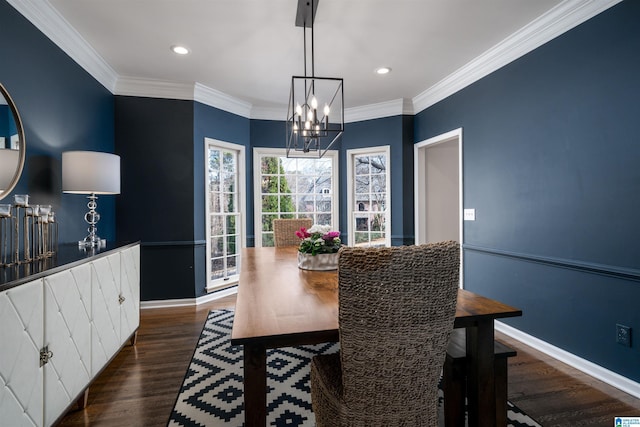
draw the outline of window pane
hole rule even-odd
[[[210,195],[210,199],[209,210],[212,213],[216,213],[221,212],[220,205],[220,193],[214,192],[213,191]]]
[[[273,193],[277,192],[278,184],[278,178],[273,176],[263,176],[263,177],[261,181],[261,192],[266,194],[267,193]]]
[[[219,215],[211,215],[210,220],[210,226],[211,224],[210,232],[211,236],[219,236],[223,234],[224,232],[223,223],[224,225],[223,217]]]
[[[374,156],[370,157],[371,172],[372,174],[376,174],[385,173],[386,169],[386,156],[384,155],[376,155],[378,156]]]
[[[212,285],[211,281],[222,281],[237,273],[238,254],[240,246],[238,202],[240,196],[238,192],[238,151],[227,149],[222,149],[211,143],[208,153],[208,185],[207,200],[209,224],[207,239],[209,243],[209,265],[210,273],[207,285]],[[232,258],[232,263],[228,260]]]
[[[355,188],[354,190],[356,194],[364,194],[369,193],[370,189],[369,185],[370,181],[369,175],[365,175],[367,176],[356,176],[355,181]]]
[[[279,210],[278,196],[270,195],[266,196],[262,196],[262,211],[265,212],[278,212]]]
[[[368,233],[364,232],[355,232],[355,242],[356,246],[358,244],[368,243]]]
[[[316,185],[315,183],[317,193],[328,194],[332,193],[331,192],[332,181],[330,176],[320,176],[316,181]]]
[[[210,241],[211,241],[211,255],[215,257],[218,257],[224,255],[224,241],[222,237],[212,237]]]
[[[355,174],[358,175],[368,175],[370,171],[369,170],[369,158],[366,156],[356,156],[355,159]]]
[[[268,233],[263,233],[262,236],[262,246],[265,247],[272,247],[274,246],[274,242],[273,235],[272,233],[266,234]]]
[[[281,159],[281,163],[283,168],[283,173],[289,174],[297,172],[296,171],[296,169],[297,159],[293,158],[289,158],[283,157],[279,159]]]
[[[332,160],[327,158],[323,158],[316,160],[316,164],[317,174],[320,175],[325,175],[331,176],[332,172]]]
[[[224,212],[231,213],[236,212],[235,194],[233,193],[226,193],[224,194],[223,195],[224,203],[223,210]]]
[[[217,175],[220,169],[220,151],[218,150],[210,149],[209,152],[209,167],[210,175]]]
[[[331,220],[331,214],[317,214],[315,223],[319,224],[320,225],[331,225],[332,221]]]
[[[296,191],[299,193],[305,194],[314,193],[314,178],[309,176],[300,176],[297,180],[297,184]]]
[[[261,170],[262,174],[269,174],[278,173],[279,167],[278,158],[274,157],[263,157],[261,163]]]
[[[384,222],[384,216],[382,215],[371,215],[370,220],[370,227],[372,231],[381,231],[383,230]]]
[[[321,196],[319,196],[316,200],[316,211],[321,212],[331,212],[331,201]]]
[[[386,190],[386,174],[381,174],[372,176],[372,191],[375,192],[385,192]]]
[[[237,233],[236,228],[237,221],[239,221],[239,217],[235,215],[231,215],[226,217],[226,228],[227,234],[235,234]]]
[[[222,191],[229,192],[234,192],[236,184],[235,183],[236,179],[236,175],[231,173],[224,173],[223,176],[224,182]]]
[[[231,173],[235,174],[236,170],[236,166],[235,157],[232,152],[225,152],[223,155],[223,168],[224,172]]]
[[[229,236],[227,236],[227,255],[236,254],[238,246],[237,245],[237,236],[233,235]]]
[[[273,219],[278,218],[278,216],[276,215],[262,215],[262,222],[261,220],[262,226],[262,230],[265,231],[273,231],[272,224]]]
[[[279,184],[279,191],[282,193],[290,193],[293,191],[290,189],[295,188],[295,178],[291,178],[289,179],[285,176],[281,176],[278,178]]]
[[[224,266],[223,259],[221,258],[213,258],[211,261],[211,278],[212,280],[219,279],[224,277]]]

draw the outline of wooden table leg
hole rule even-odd
[[[267,392],[266,369],[266,349],[263,345],[257,344],[244,344],[244,371],[245,427],[266,427],[266,410]]]
[[[467,338],[466,342],[468,359],[468,395],[469,427],[496,427],[496,406],[494,360],[494,328],[493,319],[479,321],[476,327],[467,328]]]

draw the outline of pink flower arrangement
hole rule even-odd
[[[314,225],[308,229],[303,228],[295,232],[296,236],[300,238],[301,242],[299,248],[299,252],[313,255],[335,253],[341,248],[340,231],[332,231],[329,225]]]

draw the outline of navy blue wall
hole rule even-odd
[[[464,223],[465,287],[522,308],[525,315],[508,323],[554,345],[636,380],[640,380],[640,339],[629,349],[615,343],[615,323],[623,323],[640,332],[640,260],[635,247],[640,238],[636,215],[640,210],[639,175],[640,146],[636,124],[640,115],[640,80],[637,73],[640,68],[640,2],[625,1],[417,115],[415,121],[416,142],[456,128],[463,127],[464,185],[464,208],[475,208],[477,221]]]
[[[116,96],[115,108],[116,152],[122,157],[122,191],[117,208],[118,239],[123,241],[140,240],[142,244],[141,259],[141,299],[148,300],[194,298],[205,294],[206,279],[205,190],[205,137],[247,146],[249,142],[249,120],[193,101]]]
[[[2,201],[10,204],[14,194],[29,194],[31,204],[51,204],[56,212],[59,224],[59,239],[61,243],[78,241],[87,234],[84,218],[87,200],[81,195],[61,194],[61,155],[63,151],[79,149],[112,152],[114,148],[113,114],[113,97],[110,92],[95,80],[4,0],[0,0],[0,56],[3,60],[0,69],[0,80],[15,102],[23,122],[27,148],[25,169],[16,189]],[[115,204],[118,196],[102,196],[98,201],[98,209],[102,217],[98,227],[99,235],[111,241],[115,239]]]
[[[121,184],[122,190],[117,207],[118,241],[141,241],[141,300],[149,300],[194,297],[196,293],[194,261],[194,188],[193,101],[115,96],[116,153],[121,156]]]

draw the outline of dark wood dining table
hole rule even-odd
[[[302,270],[297,267],[297,247],[282,247],[278,248],[243,248],[241,254],[241,266],[231,343],[243,346],[244,368],[245,427],[266,427],[267,384],[266,357],[267,349],[339,341],[338,322],[338,280],[336,271],[314,271]],[[468,395],[469,426],[496,426],[496,410],[493,350],[494,344],[494,319],[521,316],[522,310],[459,288],[454,328],[466,328],[467,338],[467,356],[469,360]]]

